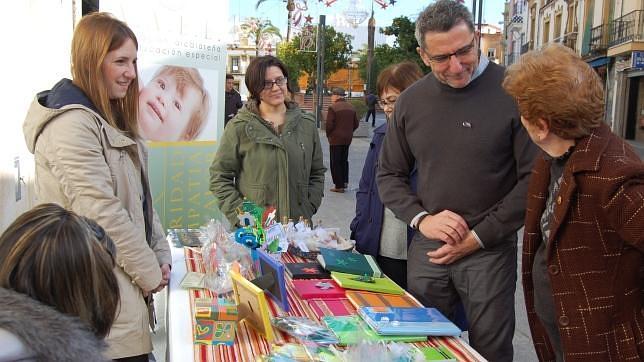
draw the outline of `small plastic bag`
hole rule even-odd
[[[321,346],[308,346],[300,344],[290,343],[279,345],[273,345],[270,354],[261,357],[256,361],[265,362],[347,362],[342,359],[337,358],[338,351],[332,346],[327,347]]]
[[[245,276],[252,274],[252,264],[250,250],[239,244],[234,242],[220,221],[216,220],[211,220],[207,227],[207,233],[210,240],[202,247],[202,252],[205,269],[205,286],[217,294],[222,294],[229,293],[232,289],[232,282],[229,274],[235,264],[239,264],[240,273]]]
[[[271,322],[274,326],[288,334],[304,342],[321,345],[337,344],[339,341],[329,329],[319,324],[308,318],[291,316],[285,316],[281,317],[275,317],[271,319]]]

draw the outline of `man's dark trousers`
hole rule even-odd
[[[330,145],[330,167],[332,178],[334,184],[336,189],[341,189],[345,188],[344,184],[348,183],[349,165],[348,161],[349,151],[349,145]]]
[[[365,122],[369,122],[369,117],[372,116],[372,121],[371,123],[372,127],[375,127],[376,114],[376,110],[374,109],[369,109],[366,114],[365,118]]]

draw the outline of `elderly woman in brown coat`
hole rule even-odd
[[[614,135],[603,121],[604,99],[603,86],[594,71],[571,50],[560,45],[551,45],[540,51],[530,52],[508,70],[504,87],[518,102],[523,124],[533,140],[544,152],[535,162],[528,192],[524,239],[522,272],[526,305],[534,344],[540,361],[632,361],[644,359],[644,166],[640,159],[622,139]]]

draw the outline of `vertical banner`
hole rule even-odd
[[[209,189],[209,171],[224,124],[224,94],[226,55],[226,37],[228,33],[228,1],[194,0],[100,0],[100,10],[109,12],[129,25],[137,36],[139,47],[138,53],[139,89],[139,129],[142,137],[149,142],[149,173],[155,208],[165,228],[194,228],[203,225],[211,218],[221,218]]]

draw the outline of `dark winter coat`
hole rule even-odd
[[[611,133],[607,125],[603,124],[588,136],[578,141],[565,165],[560,189],[555,201],[546,253],[547,274],[551,283],[555,309],[555,322],[558,326],[565,361],[640,361],[644,359],[644,167],[640,159],[624,141]],[[550,162],[538,156],[529,183],[523,247],[522,274],[526,307],[534,345],[540,361],[554,361],[554,355],[544,327],[535,311],[533,276],[533,266],[535,255],[542,241],[540,222],[546,203],[550,178]]]
[[[351,145],[354,130],[358,128],[359,123],[355,109],[351,103],[347,102],[344,98],[340,98],[333,104],[329,106],[326,119],[326,134],[328,139],[329,145]]]
[[[361,178],[359,184],[359,188],[356,194],[356,214],[350,225],[351,233],[351,239],[356,240],[356,249],[361,253],[375,256],[379,255],[380,241],[384,212],[384,206],[379,197],[376,180],[376,175],[378,167],[378,161],[381,148],[387,129],[387,123],[375,128],[373,137],[364,164]],[[413,192],[416,188],[417,170],[414,168],[410,176]],[[408,226],[408,236],[407,241],[409,245],[415,231]]]

